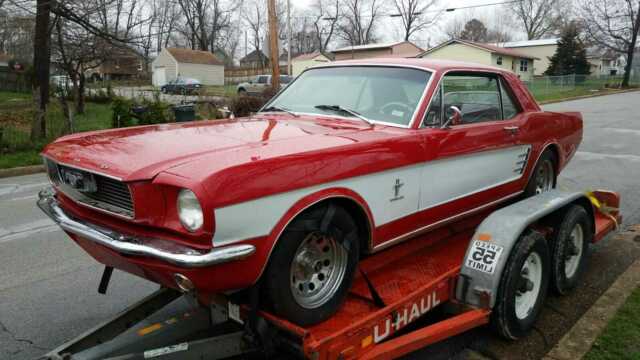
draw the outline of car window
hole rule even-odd
[[[281,75],[280,78],[281,83],[287,84],[287,83],[291,82],[292,78],[292,77],[285,75]]]
[[[520,112],[514,100],[512,95],[504,81],[505,80],[500,80],[501,86],[500,88],[502,100],[503,112],[503,119],[510,119],[516,116]]]
[[[443,88],[443,104],[445,111],[452,106],[456,106],[462,113],[462,124],[468,124],[498,120],[502,120],[502,110],[500,104],[500,91],[498,79],[495,75],[481,75],[452,74],[444,76],[442,84]]]
[[[426,114],[422,125],[423,127],[432,126],[439,126],[442,122],[442,88],[443,87],[439,86],[432,98],[429,108]]]
[[[318,109],[318,105],[338,106],[354,111],[371,120],[407,126],[412,119],[430,77],[431,73],[427,71],[409,68],[374,66],[345,66],[341,67],[313,68],[304,72],[270,103],[271,106],[276,106],[294,111],[306,113],[323,113],[343,116],[345,112],[339,113],[330,109]]]
[[[262,76],[258,77],[258,83],[261,84],[267,84],[268,82],[268,77],[266,76]]]

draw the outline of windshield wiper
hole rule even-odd
[[[295,117],[299,117],[300,116],[296,113],[288,109],[282,107],[274,106],[270,106],[259,111],[262,112],[285,112]]]
[[[315,108],[322,110],[332,110],[330,111],[345,113],[351,115],[352,117],[356,117],[366,122],[370,125],[373,125],[373,122],[369,119],[363,116],[359,113],[353,110],[346,108],[343,107],[339,105],[316,105]]]

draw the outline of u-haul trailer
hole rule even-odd
[[[181,294],[172,290],[160,289],[115,317],[45,355],[45,359],[221,359],[243,357],[334,359],[386,359],[395,358],[481,325],[491,323],[501,335],[515,340],[529,330],[537,316],[549,288],[563,295],[572,289],[582,268],[588,243],[596,242],[615,229],[620,221],[619,194],[606,191],[584,193],[555,190],[456,222],[364,259],[347,299],[334,316],[322,323],[304,328],[259,309],[260,289],[256,287],[247,291],[217,298],[208,308],[198,306],[193,294]],[[423,317],[435,308],[445,308],[448,315],[435,321],[425,321]]]

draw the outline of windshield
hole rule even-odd
[[[344,67],[332,67],[311,69],[304,72],[268,105],[286,109],[291,111],[305,113],[324,113],[334,115],[347,116],[344,111],[337,113],[335,106],[354,112],[372,121],[391,123],[405,126],[409,124],[417,107],[431,74],[426,71],[416,69],[395,67],[348,66]]]

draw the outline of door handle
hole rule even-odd
[[[505,126],[503,129],[510,134],[513,135],[517,134],[519,131],[519,127],[515,126]]]

